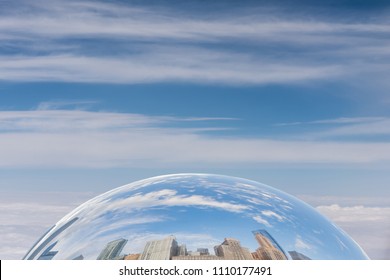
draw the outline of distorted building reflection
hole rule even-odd
[[[286,260],[288,259],[286,255],[283,250],[273,237],[265,230],[256,230],[258,231],[253,231],[254,236],[255,234],[255,239],[256,239],[260,246],[253,255],[254,259],[263,260]]]
[[[219,245],[214,246],[215,255],[211,255],[208,248],[197,248],[196,251],[187,251],[186,244],[178,245],[175,236],[169,236],[163,239],[148,241],[145,246],[142,254],[136,253],[125,255],[120,259],[129,260],[213,260],[286,260],[287,257],[277,241],[265,230],[257,230],[252,232],[256,240],[260,246],[255,252],[251,252],[248,248],[241,246],[241,242],[237,239],[233,238],[224,238],[224,241]],[[295,258],[304,257],[299,253],[291,253]],[[105,251],[114,246],[114,242],[104,250]],[[118,259],[116,254],[111,256]],[[119,239],[117,242],[119,245]]]
[[[208,248],[197,248],[197,252],[201,255],[210,255]]]
[[[188,255],[188,252],[185,244],[181,244],[178,248],[178,256],[184,256]]]
[[[109,242],[106,246],[101,252],[98,257],[97,260],[109,260],[118,259],[119,255],[127,242],[127,240],[122,238],[120,239],[119,239]]]
[[[220,245],[214,247],[215,252],[217,256],[227,260],[249,260],[253,259],[253,258],[249,250],[249,249],[241,247],[240,241],[237,240],[233,238],[225,238],[224,242]]]
[[[174,236],[170,236],[162,240],[158,240],[148,241],[139,259],[142,260],[170,260],[172,257],[177,255],[178,251],[178,244],[175,237]]]

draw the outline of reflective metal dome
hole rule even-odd
[[[62,219],[54,226],[33,246],[23,259],[124,259],[128,260],[147,259],[253,259],[257,260],[272,259],[368,259],[367,255],[350,237],[311,207],[299,200],[274,188],[246,179],[216,175],[200,174],[177,174],[150,178],[132,183],[112,190],[88,201],[77,208]]]

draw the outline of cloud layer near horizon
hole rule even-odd
[[[316,207],[316,209],[335,223],[352,236],[371,258],[376,259],[390,259],[390,207],[368,207],[363,205],[347,206],[341,206],[337,204],[333,204],[331,205],[324,205]]]

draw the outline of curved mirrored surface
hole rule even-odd
[[[202,174],[177,174],[150,178],[120,187],[96,197],[83,204],[62,219],[54,226],[33,246],[24,259],[116,259],[137,260],[156,259],[160,260],[171,259],[203,260],[210,259],[291,260],[314,259],[367,259],[366,255],[358,245],[340,229],[309,206],[301,201],[274,188],[253,181],[226,176]]]

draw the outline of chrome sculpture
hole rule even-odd
[[[344,232],[304,202],[274,188],[249,180],[226,176],[203,174],[176,174],[155,177],[135,182],[109,191],[86,202],[64,217],[41,238],[37,242],[23,259],[110,259],[143,260],[149,259],[172,260],[240,259],[259,260],[273,259],[286,260],[313,259],[369,259],[363,250]]]

